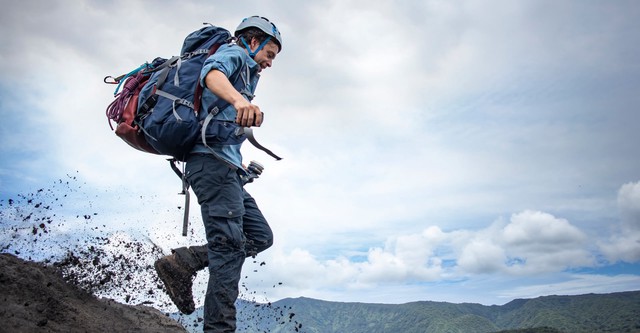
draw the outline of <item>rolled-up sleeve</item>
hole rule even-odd
[[[243,61],[243,50],[238,47],[228,47],[222,46],[217,52],[207,58],[202,68],[200,75],[200,84],[205,88],[205,79],[207,74],[212,70],[219,70],[229,78],[241,68]]]

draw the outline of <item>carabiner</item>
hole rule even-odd
[[[117,84],[120,82],[117,79],[111,76],[106,76],[103,81],[107,84]],[[109,81],[110,80],[112,81]]]

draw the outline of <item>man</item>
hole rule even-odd
[[[197,143],[186,162],[185,170],[187,179],[198,199],[206,232],[207,245],[173,249],[171,255],[158,259],[154,265],[172,300],[181,312],[188,314],[194,311],[194,303],[192,295],[192,280],[198,270],[208,267],[210,272],[204,307],[204,332],[234,332],[236,327],[236,311],[234,303],[238,296],[241,270],[245,257],[255,255],[271,246],[273,242],[273,234],[266,220],[253,199],[243,188],[241,176],[246,174],[242,164],[240,149],[244,136],[237,134],[242,127],[261,126],[263,118],[262,113],[257,105],[251,103],[261,71],[271,66],[282,47],[282,39],[277,27],[264,17],[253,16],[244,19],[235,31],[236,43],[225,44],[206,60],[201,71],[200,82],[204,87],[201,118],[206,126],[206,142]]]

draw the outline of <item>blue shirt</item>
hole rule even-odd
[[[224,44],[212,55],[206,60],[200,74],[200,83],[204,88],[202,96],[202,105],[200,113],[200,120],[205,119],[208,114],[208,110],[220,99],[205,86],[205,77],[212,70],[218,70],[226,75],[232,84],[238,82],[241,94],[251,102],[260,76],[258,72],[259,66],[247,53],[245,49],[235,44]],[[198,140],[191,153],[206,153],[213,154],[222,159],[229,164],[236,167],[240,170],[245,171],[242,167],[242,156],[240,150],[242,144],[224,144],[208,143],[209,148],[204,145],[201,140]],[[235,122],[237,111],[232,105],[228,105],[212,117],[216,120]]]

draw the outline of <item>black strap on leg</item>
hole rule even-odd
[[[168,160],[172,169],[181,180],[182,182],[182,192],[178,193],[181,195],[185,195],[185,209],[183,219],[183,223],[182,236],[187,236],[189,222],[188,217],[189,219],[189,212],[190,200],[189,185],[186,178],[184,170],[184,164],[182,172],[178,167],[176,159],[173,158]]]

